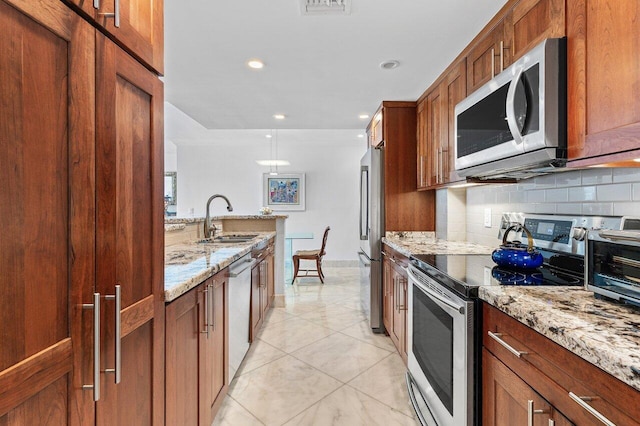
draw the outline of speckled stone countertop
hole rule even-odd
[[[193,242],[173,245],[165,248],[165,302],[170,302],[180,296],[251,251],[252,247],[266,241],[275,236],[275,232],[251,232],[251,234],[257,234],[257,236],[248,242],[235,244],[225,243],[201,243]]]
[[[173,224],[165,224],[164,227],[165,232],[169,232],[173,231],[182,230],[186,228],[186,224],[184,223],[177,223]]]
[[[488,247],[473,243],[436,239],[434,232],[387,232],[382,241],[398,252],[408,257],[414,254],[491,254],[494,248]]]
[[[483,300],[615,377],[640,391],[640,309],[593,298],[595,294],[576,287],[533,287],[488,286],[479,288],[479,296]]]
[[[235,219],[263,219],[267,220],[280,219],[285,219],[289,217],[288,215],[280,215],[276,214],[264,215],[256,214],[258,215],[234,215],[214,216],[211,218],[212,220]]]
[[[180,217],[165,217],[164,220],[165,225],[170,224],[187,224],[199,222],[202,222],[206,219],[203,217],[192,217],[188,218]]]

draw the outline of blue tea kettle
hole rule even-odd
[[[502,267],[506,267],[524,269],[535,269],[542,265],[544,259],[541,253],[535,250],[533,244],[533,238],[529,230],[522,225],[516,224],[507,228],[503,236],[502,245],[492,253],[492,260],[498,265]],[[526,233],[528,240],[528,244],[524,245],[519,241],[507,242],[507,236],[511,230],[522,230]]]

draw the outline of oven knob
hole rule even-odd
[[[573,231],[573,239],[577,240],[578,241],[582,241],[585,239],[586,235],[586,228],[582,227],[575,227]]]

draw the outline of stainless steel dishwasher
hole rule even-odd
[[[233,379],[250,346],[249,340],[250,320],[251,276],[251,270],[255,262],[248,253],[247,255],[233,263],[229,268],[229,383]]]

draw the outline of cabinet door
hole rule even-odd
[[[209,334],[201,333],[203,351],[201,357],[203,364],[203,372],[200,377],[201,389],[201,413],[199,425],[204,426],[209,426],[213,421],[218,408],[226,394],[228,371],[228,326],[227,297],[228,281],[226,272],[222,272],[207,280],[207,295],[208,299],[206,307],[209,311],[208,316]]]
[[[466,57],[467,69],[467,93],[471,93],[479,87],[490,80],[506,66],[504,44],[504,23],[502,20],[496,27],[475,45],[470,50]]]
[[[96,264],[97,290],[104,295],[113,295],[115,286],[121,285],[121,308],[117,313],[114,300],[104,300],[101,320],[103,332],[101,361],[103,370],[116,368],[117,351],[116,318],[121,315],[121,382],[116,385],[113,374],[104,374],[103,395],[97,405],[97,424],[163,424],[164,379],[163,354],[164,350],[163,251],[163,138],[162,130],[163,90],[160,80],[105,37],[98,33],[96,42],[97,52],[96,130],[97,221],[96,234],[97,260]]]
[[[255,340],[262,323],[261,294],[260,292],[261,288],[261,270],[258,263],[258,265],[254,266],[251,273],[251,296],[250,319],[251,323],[250,336],[251,343]]]
[[[568,69],[568,123],[569,160],[578,160],[592,157],[607,156],[579,162],[579,166],[606,162],[631,160],[640,156],[640,59],[638,48],[640,33],[637,17],[640,12],[640,3],[635,0],[601,0],[597,1],[569,0],[567,6],[568,57],[571,65]]]
[[[505,66],[514,62],[525,54],[532,48],[547,38],[558,38],[566,35],[565,14],[565,0],[521,0],[514,6],[506,17],[505,30]]]
[[[446,183],[465,180],[457,174],[455,170],[455,106],[465,98],[467,93],[467,85],[466,62],[463,58],[446,76],[444,85],[446,106],[445,116],[446,120],[445,138],[442,148],[445,154],[443,155],[444,173],[443,177]]]
[[[396,347],[406,364],[406,339],[405,330],[406,308],[404,304],[406,301],[406,295],[403,294],[404,290],[403,277],[397,271],[394,266],[393,276],[394,294],[394,304],[393,319],[392,332],[394,336],[394,343],[397,342]]]
[[[163,9],[163,0],[63,0],[86,13],[92,21],[107,31],[114,37],[118,44],[160,74],[163,73],[164,46]],[[117,12],[119,22],[116,27],[115,17]]]
[[[275,282],[274,271],[275,261],[273,251],[274,251],[273,246],[270,249],[269,254],[265,259],[267,266],[267,308],[271,307],[273,304],[275,293]]]
[[[446,122],[446,115],[442,116],[445,110],[443,89],[443,85],[439,84],[427,97],[427,132],[428,168],[429,172],[427,182],[430,187],[439,185],[443,183],[443,168],[443,140],[445,136]]]
[[[522,425],[547,426],[551,424],[558,426],[568,426],[573,424],[539,395],[525,382],[484,348],[483,350],[482,372],[483,376],[483,403],[482,412],[483,420],[482,424],[486,426],[501,426]]]
[[[428,162],[428,150],[427,143],[428,145],[427,128],[427,116],[428,110],[426,98],[417,104],[417,129],[416,133],[417,143],[417,174],[418,190],[427,189],[428,185],[428,170],[427,166]]]
[[[201,332],[204,328],[203,318],[204,296],[203,290],[205,286],[200,285],[166,306],[166,368],[166,425],[197,425],[199,413],[199,385],[202,336]]]
[[[268,255],[265,254],[265,256],[259,265],[260,269],[260,303],[262,319],[266,316],[266,312],[269,307],[268,288],[268,278],[269,268],[267,259]]]
[[[0,424],[69,424],[93,420],[93,396],[90,390],[82,391],[82,384],[92,384],[92,311],[82,309],[82,303],[92,303],[94,280],[94,136],[94,58],[93,43],[95,31],[72,11],[57,1],[0,0],[0,187],[0,216],[2,220],[0,235],[0,366]],[[87,375],[82,374],[83,365],[87,367]]]

